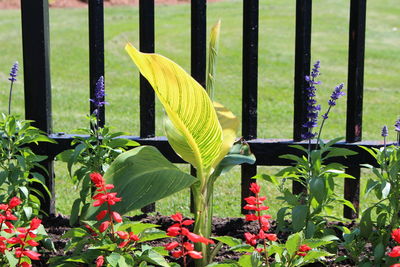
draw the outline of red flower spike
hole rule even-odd
[[[177,213],[173,215],[171,215],[171,218],[175,221],[181,222],[183,219],[182,215],[181,213]]]
[[[127,239],[129,238],[129,234],[127,232],[123,231],[117,231],[116,234],[122,239]]]
[[[171,253],[172,257],[176,258],[180,258],[183,254],[184,253],[180,250],[176,251],[172,251]]]
[[[122,218],[120,214],[114,211],[112,212],[112,216],[115,222],[119,223],[122,222],[123,219]]]
[[[3,211],[8,210],[9,206],[10,205],[4,204],[0,204],[0,210],[5,210]]]
[[[214,241],[201,236],[190,232],[189,231],[186,235],[187,238],[191,241],[197,243],[199,242],[207,245],[210,244],[214,244]],[[185,229],[184,227],[183,229]]]
[[[30,250],[26,249],[28,250],[23,250],[21,254],[20,253],[20,258],[23,254],[24,255],[31,259],[32,260],[40,260],[40,258],[38,257],[42,256],[38,253],[34,251]],[[17,256],[17,251],[15,251],[15,256]]]
[[[97,222],[98,221],[100,221],[105,217],[108,212],[108,210],[104,210],[100,212],[99,211],[98,215],[96,215]]]
[[[201,252],[195,251],[188,251],[188,254],[191,258],[196,259],[201,259],[202,257],[202,256]]]
[[[12,209],[17,206],[21,204],[23,202],[17,197],[13,197],[9,202],[9,208]]]
[[[180,232],[181,229],[179,227],[175,226],[172,226],[168,228],[167,231],[167,235],[170,236],[174,237],[180,234],[181,230]]]
[[[252,246],[255,246],[257,243],[257,239],[256,235],[254,235],[248,232],[245,232],[244,235],[247,245],[248,244]]]
[[[32,239],[28,240],[27,242],[30,246],[35,247],[39,245],[40,244]]]
[[[260,186],[256,183],[251,183],[250,186],[249,190],[255,194],[258,194],[260,191]]]
[[[98,256],[96,260],[96,267],[100,267],[103,266],[104,262],[104,256]]]
[[[109,190],[114,188],[114,185],[112,184],[106,184],[105,187],[106,190]]]
[[[170,251],[174,249],[179,246],[179,243],[177,241],[173,241],[173,242],[167,244],[165,247],[166,250]]]
[[[30,224],[30,230],[36,230],[40,225],[42,221],[36,217],[34,218],[33,218]]]
[[[245,216],[245,220],[248,221],[257,221],[259,219],[258,216],[257,216],[254,214],[246,214]]]
[[[258,239],[265,239],[266,237],[266,236],[265,232],[261,229],[259,232],[259,234],[257,236]]]
[[[400,263],[397,263],[390,266],[391,267],[400,267]]]
[[[183,245],[183,246],[187,251],[191,251],[194,250],[194,245],[192,243],[188,242],[184,242]]]
[[[184,220],[182,223],[182,225],[188,226],[193,224],[195,221],[193,220]]]
[[[132,241],[139,241],[140,240],[139,237],[132,232],[130,232],[129,235],[129,239]]]
[[[311,250],[312,248],[307,245],[303,244],[299,247],[299,251],[302,252],[307,252]]]
[[[396,229],[392,231],[391,236],[397,243],[400,243],[400,228],[398,229]]]
[[[400,246],[395,246],[389,254],[388,252],[388,256],[393,257],[400,257]]]
[[[90,178],[95,185],[96,187],[100,187],[104,186],[105,182],[104,179],[101,174],[95,172],[90,174]]]
[[[106,231],[110,224],[110,221],[105,221],[101,223],[99,227],[99,230],[102,234],[105,230]]]
[[[119,244],[118,247],[121,248],[125,247],[129,242],[129,239],[128,241],[124,241]]]
[[[265,234],[266,238],[271,241],[277,241],[278,239],[276,235],[277,234]]]

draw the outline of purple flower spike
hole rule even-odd
[[[400,132],[400,117],[395,123],[394,127],[395,125],[395,132],[396,130],[399,134]]]
[[[311,73],[309,76],[305,76],[305,80],[308,84],[308,87],[306,89],[308,99],[307,100],[307,109],[308,113],[307,116],[307,120],[302,126],[307,129],[307,133],[303,134],[301,139],[309,140],[315,137],[317,133],[313,133],[313,128],[318,126],[317,122],[318,118],[318,111],[320,111],[320,105],[316,105],[317,103],[314,97],[316,96],[316,86],[322,82],[314,80],[320,75],[319,69],[320,67],[320,61],[316,61],[313,68]]]
[[[342,91],[341,90],[343,89],[344,85],[342,82],[340,85],[336,86],[333,92],[329,101],[328,102],[329,106],[335,106],[336,104],[336,100],[340,98],[342,96],[346,94]]]
[[[18,67],[19,65],[17,60],[13,65],[10,72],[10,78],[8,78],[11,82],[15,82],[17,80],[16,78],[18,71]]]
[[[104,101],[105,93],[104,77],[102,75],[98,80],[96,84],[95,93],[95,97],[94,99],[90,99],[90,102],[95,103],[93,104],[97,107],[95,108],[98,109],[108,103]]]
[[[385,126],[383,126],[381,134],[382,137],[387,137],[388,135],[388,128],[385,124]]]

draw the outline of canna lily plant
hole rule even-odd
[[[197,179],[191,187],[193,193],[195,222],[194,233],[209,238],[211,234],[213,191],[214,184],[217,178],[235,165],[245,163],[254,163],[255,159],[246,143],[241,141],[235,143],[236,134],[240,121],[224,106],[211,100],[214,88],[215,71],[218,39],[220,28],[220,21],[212,29],[211,34],[209,64],[206,91],[202,86],[177,64],[165,57],[157,54],[147,54],[139,52],[133,45],[127,44],[125,48],[143,76],[150,82],[166,113],[164,127],[170,145],[180,157],[195,167]],[[196,249],[202,252],[203,258],[196,260],[196,266],[204,266],[212,261],[210,247],[206,244],[198,243]]]

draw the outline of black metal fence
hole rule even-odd
[[[301,135],[305,130],[301,125],[305,122],[307,112],[304,76],[310,72],[310,61],[312,0],[296,0],[296,17],[294,105],[293,141],[257,139],[258,43],[259,0],[243,0],[243,37],[242,96],[242,135],[248,142],[257,159],[256,165],[242,165],[241,178],[242,196],[247,196],[250,179],[257,171],[257,165],[279,166],[290,165],[289,161],[278,157],[281,155],[294,152],[289,146],[301,142]],[[38,153],[49,155],[49,159],[45,164],[50,174],[47,180],[48,187],[54,195],[54,175],[52,159],[59,153],[69,148],[73,136],[68,134],[60,135],[52,132],[51,87],[49,56],[49,21],[48,0],[21,0],[21,4],[25,85],[25,114],[27,119],[35,120],[36,126],[49,134],[59,144],[40,144]],[[356,150],[359,154],[350,158],[344,163],[348,166],[347,172],[357,178],[345,180],[344,197],[353,203],[357,210],[359,206],[360,163],[373,163],[373,159],[357,146],[377,146],[377,143],[362,143],[362,118],[366,9],[366,0],[351,0],[350,11],[347,98],[346,141],[336,145]],[[140,136],[129,136],[141,144],[156,146],[171,162],[178,163],[184,162],[173,152],[165,137],[155,137],[155,104],[154,93],[145,79],[141,76],[140,83]],[[191,0],[191,74],[201,85],[205,86],[206,72],[206,20],[207,0]],[[104,75],[104,9],[103,0],[89,0],[88,14],[89,18],[90,78],[90,96],[93,97],[96,81],[99,76]],[[146,52],[154,52],[154,0],[139,0],[140,50]],[[54,200],[48,198],[42,208],[50,214],[54,213]],[[345,206],[344,217],[353,218],[358,215]],[[105,112],[101,111],[101,121],[105,123]],[[302,190],[295,183],[293,191]],[[90,112],[95,109],[91,105]]]

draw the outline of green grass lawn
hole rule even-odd
[[[275,1],[260,1],[259,86],[258,138],[292,138],[295,11],[294,1],[287,0]],[[400,25],[397,18],[400,10],[397,0],[368,1],[365,67],[365,78],[363,139],[368,140],[380,140],[380,129],[385,124],[391,126],[400,114],[398,103],[400,96],[399,84],[400,54],[397,47],[400,42]],[[52,9],[50,13],[52,94],[53,122],[55,132],[69,132],[73,129],[86,126],[85,116],[89,111],[88,72],[88,52],[87,9]],[[128,41],[138,47],[138,7],[112,7],[105,10],[105,52],[107,100],[110,104],[106,109],[107,123],[116,129],[139,135],[139,105],[138,72],[124,50],[124,45]],[[318,98],[326,109],[327,100],[334,86],[342,82],[347,83],[349,0],[327,1],[314,1],[313,12],[312,60],[321,60],[322,84],[318,92]],[[220,18],[222,22],[216,89],[216,99],[241,117],[241,85],[242,1],[232,0],[208,4],[208,29]],[[156,6],[156,51],[172,59],[188,70],[190,65],[190,5],[184,4],[173,6]],[[22,53],[20,15],[19,10],[0,10],[0,100],[3,105],[0,112],[7,112],[7,75],[12,64],[16,59],[22,64]],[[239,216],[240,190],[240,171],[236,170],[218,180],[215,201],[215,214],[219,216]],[[57,209],[63,213],[68,213],[76,191],[68,180],[64,166],[57,164]],[[345,135],[345,99],[341,99],[327,122],[323,138],[331,138]],[[178,210],[188,213],[188,192],[182,192],[158,203],[159,211],[168,214]],[[22,68],[16,85],[13,100],[13,112],[23,114],[23,74]],[[267,188],[263,188],[270,199],[273,215],[279,205],[273,201],[277,193]],[[160,126],[161,112],[160,105],[157,105],[157,135],[164,135]],[[273,171],[278,168],[259,167],[260,171]],[[389,139],[395,140],[392,132]]]

